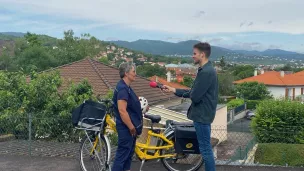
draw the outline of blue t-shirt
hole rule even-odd
[[[143,124],[142,123],[143,118],[139,99],[136,95],[132,88],[127,85],[122,78],[117,84],[116,88],[114,92],[113,98],[115,117],[116,115],[116,125],[117,129],[128,129],[128,128],[124,123],[121,118],[118,109],[118,100],[123,100],[127,101],[127,111],[133,124],[136,129],[138,135],[140,135],[142,131]]]

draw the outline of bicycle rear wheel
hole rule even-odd
[[[162,163],[167,170],[174,171],[196,171],[201,168],[201,167],[204,163],[204,161],[201,155],[199,154],[181,154],[175,153],[175,152],[174,148],[172,148],[168,150],[162,150],[160,151],[161,155],[170,154],[176,154],[176,157],[164,158],[161,159]],[[174,143],[174,132],[173,132],[167,136],[167,139],[173,141]],[[163,142],[162,146],[163,145],[167,144],[163,141]]]
[[[107,143],[104,137],[100,135],[100,140],[99,137],[96,145],[93,149],[95,141],[98,136],[96,135],[89,135],[91,136],[86,136],[82,139],[80,149],[80,163],[82,171],[98,171],[107,170],[106,160],[108,155]]]

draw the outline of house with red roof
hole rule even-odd
[[[167,80],[161,77],[155,75],[149,78],[151,81],[154,81],[164,85],[167,85],[174,88],[179,89],[190,89],[189,87],[182,85],[179,83],[171,82],[171,81],[167,79]]]
[[[263,69],[259,75],[258,76],[257,71],[255,71],[254,76],[240,80],[234,82],[234,84],[238,84],[246,82],[254,82],[264,83],[275,99],[276,98],[285,98],[293,100],[295,100],[297,96],[302,95],[303,95],[304,85],[304,71],[299,72],[295,73],[287,73],[283,71],[278,72],[276,71],[272,71],[264,72]]]

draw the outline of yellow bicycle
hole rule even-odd
[[[160,122],[161,118],[159,115],[151,115],[145,114],[144,117],[151,120],[152,124],[147,133],[147,137],[145,143],[136,142],[135,150],[135,154],[141,162],[140,171],[141,171],[145,161],[155,159],[160,160],[166,169],[172,171],[197,171],[204,163],[203,159],[200,155],[197,142],[194,128],[192,123],[183,123],[171,121],[168,121],[166,127],[162,132],[160,128],[154,128],[153,125]],[[78,129],[82,129],[85,130],[85,136],[82,140],[80,150],[80,164],[83,171],[92,171],[111,170],[111,143],[108,136],[116,132],[116,124],[112,116],[113,112],[111,106],[111,100],[100,100],[100,102],[106,106],[106,113],[102,119],[90,118],[83,118],[79,123]],[[99,120],[100,122],[93,125],[84,123],[86,122],[83,121],[92,119]]]

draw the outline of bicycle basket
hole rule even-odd
[[[198,141],[197,139],[196,132],[194,126],[189,127],[187,126],[176,126],[175,131],[175,140],[174,147],[176,152],[179,153],[185,153],[196,154],[200,154]]]
[[[74,126],[87,127],[100,126],[104,123],[103,122],[106,112],[106,106],[103,104],[95,102],[91,100],[86,100],[86,101],[72,111],[72,122]]]

